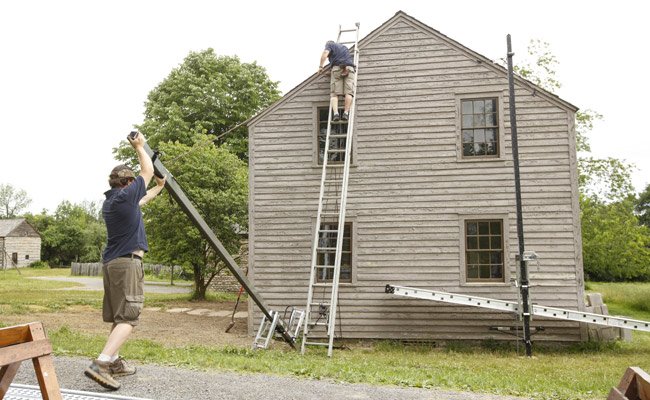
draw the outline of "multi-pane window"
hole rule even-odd
[[[503,220],[469,220],[465,222],[465,234],[466,244],[465,248],[466,272],[466,277],[468,282],[493,281],[500,282],[504,282],[504,255],[503,224]]]
[[[318,141],[319,163],[323,163],[326,147],[327,149],[326,143],[328,116],[329,108],[318,108]],[[341,150],[345,150],[346,138],[330,137],[330,150]],[[330,135],[343,135],[347,134],[347,123],[336,123],[332,125]],[[328,163],[343,163],[345,159],[345,153],[342,151],[340,152],[330,152],[328,155]],[[339,114],[342,115],[343,109],[339,110]]]
[[[483,99],[461,100],[461,129],[463,157],[478,157],[482,156],[493,157],[498,157],[498,133],[497,102],[497,98]]]
[[[317,265],[322,265],[335,266],[336,245],[338,222],[332,223],[322,223],[320,229],[317,254]],[[345,223],[342,247],[340,277],[339,282],[351,282],[351,262],[352,258],[351,235],[351,223]],[[317,268],[317,282],[332,282],[333,278],[333,268]]]

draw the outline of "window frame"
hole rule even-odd
[[[486,162],[505,161],[505,149],[504,106],[505,104],[503,92],[482,92],[478,93],[474,93],[456,94],[456,136],[457,162]],[[462,127],[462,103],[465,101],[483,100],[496,99],[496,116],[497,122],[496,131],[497,143],[496,147],[497,155],[465,156],[463,152]]]
[[[511,286],[511,268],[510,245],[509,241],[510,225],[508,214],[487,214],[481,215],[475,214],[469,215],[459,215],[459,266],[460,286]],[[502,249],[503,253],[502,257],[503,267],[503,280],[469,279],[467,275],[468,264],[466,255],[468,250],[466,245],[467,241],[466,224],[472,221],[500,221],[502,230],[501,235]]]
[[[325,108],[329,109],[329,102],[314,102],[312,105],[312,123],[313,127],[312,132],[312,168],[322,169],[322,163],[319,157],[319,132],[320,128],[319,111]],[[356,151],[357,135],[355,131],[353,135],[352,142],[350,166],[352,168],[356,167]],[[337,164],[343,164],[343,162],[337,162]],[[355,123],[355,129],[356,127],[356,121]]]
[[[345,225],[350,224],[350,250],[351,254],[350,259],[350,271],[351,281],[343,281],[339,280],[339,284],[345,286],[352,286],[357,284],[357,248],[355,245],[357,242],[357,220],[355,216],[346,216]],[[316,217],[312,217],[312,234],[311,238],[312,242],[311,244],[313,247],[313,241],[316,230]],[[337,224],[337,221],[331,219],[321,220],[321,224]],[[324,280],[318,280],[318,275],[316,281],[318,283],[331,283],[331,280],[328,281]]]

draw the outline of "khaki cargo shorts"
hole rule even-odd
[[[139,324],[139,318],[143,307],[144,295],[144,285],[143,280],[144,274],[142,260],[127,258],[118,258],[105,263],[102,268],[103,272],[104,293],[103,306],[103,319],[105,322],[124,323],[135,326]]]
[[[342,76],[343,67],[339,66],[333,66],[331,74],[331,95],[354,95],[355,81],[355,71],[354,67],[348,66],[344,68],[347,70],[347,77]]]

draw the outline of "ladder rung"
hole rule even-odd
[[[327,247],[317,247],[317,251],[333,251],[331,250],[335,251],[336,249],[337,248]]]
[[[329,343],[313,342],[309,342],[305,341],[305,344],[308,345],[314,345],[325,346],[329,346]]]
[[[332,265],[317,265],[313,266],[314,268],[331,269],[336,268]]]
[[[343,153],[347,151],[346,149],[328,149],[327,152],[330,153]]]
[[[332,287],[332,284],[330,283],[313,283],[312,285],[315,287]]]
[[[309,305],[314,306],[318,306],[322,305],[324,306],[328,306],[331,304],[329,303],[322,303],[324,302],[316,303],[312,302],[310,303],[309,304]]]
[[[346,124],[348,123],[348,120],[342,120],[338,121],[331,121],[332,126],[333,125],[337,125]]]
[[[349,29],[341,29],[340,32],[356,32],[357,30],[357,28],[353,28]]]
[[[336,164],[328,164],[327,167],[330,168],[344,168],[344,164],[338,163]],[[333,182],[338,182],[342,183],[342,180],[338,180],[336,181]],[[328,181],[331,182],[333,181]],[[327,180],[326,182],[328,182]]]
[[[319,230],[320,233],[338,233],[338,230]]]
[[[338,135],[334,134],[333,136],[331,133],[330,138],[347,138],[347,135],[343,134],[344,135]]]
[[[327,180],[326,178],[325,183],[341,183],[343,182],[342,178],[341,180],[333,179],[335,180]]]

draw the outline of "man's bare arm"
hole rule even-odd
[[[154,173],[153,163],[152,163],[151,159],[145,151],[144,149],[144,145],[146,142],[143,135],[139,132],[135,139],[133,139],[129,136],[127,137],[128,139],[135,149],[138,155],[140,164],[140,176],[142,176],[145,182],[145,188],[149,183]]]
[[[161,191],[164,187],[166,179],[166,175],[162,178],[158,178],[158,177],[154,175],[154,177],[157,183],[157,185],[151,189],[147,191],[146,195],[139,201],[139,206],[141,206],[145,204],[149,201],[157,196]]]

